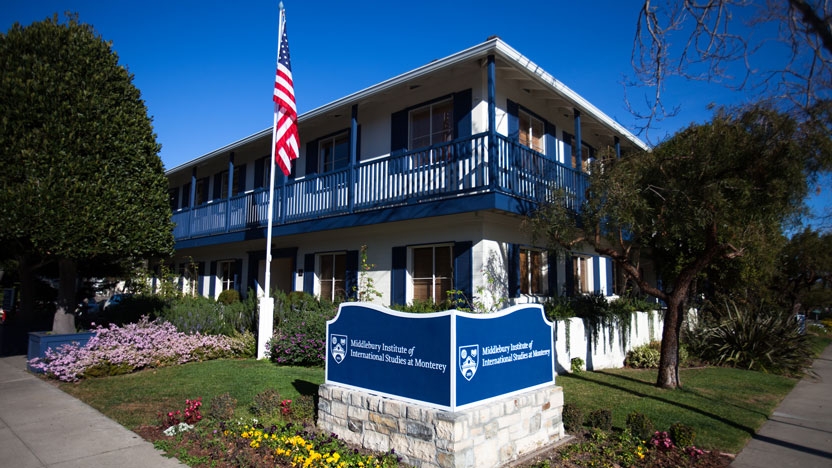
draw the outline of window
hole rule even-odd
[[[564,163],[570,163],[572,167],[577,169],[577,139],[571,134],[564,132],[563,136],[565,155]],[[581,172],[589,172],[589,161],[593,158],[595,153],[593,148],[582,142],[581,145]]]
[[[234,172],[232,190],[232,196],[240,193],[240,187],[241,171],[245,168],[241,167],[235,167]],[[220,185],[219,198],[226,198],[228,193],[228,171],[221,172],[221,180]]]
[[[574,291],[575,294],[582,294],[591,292],[590,285],[590,278],[591,274],[590,270],[591,260],[589,257],[574,256],[572,260],[573,265]]]
[[[542,251],[522,248],[520,250],[520,285],[522,294],[531,295],[540,295],[545,294],[544,283],[544,272],[543,268],[544,262],[544,256]]]
[[[523,110],[518,110],[519,130],[519,143],[531,149],[540,153],[545,153],[544,142],[544,123]]]
[[[236,282],[235,261],[232,260],[228,261],[222,261],[218,263],[218,278],[221,284],[221,291],[232,289],[235,289]]]
[[[349,132],[343,132],[333,136],[324,138],[319,141],[319,167],[322,172],[328,172],[347,167],[350,157],[349,153],[350,147]]]
[[[453,275],[452,266],[452,253],[450,244],[443,246],[432,246],[412,248],[413,300],[438,302],[442,302],[447,299],[447,292],[453,287],[452,282]]]
[[[451,99],[425,106],[411,111],[410,114],[410,128],[409,149],[415,149],[425,147],[453,140],[453,103]]]
[[[320,299],[334,302],[346,299],[346,253],[328,253],[318,255],[318,275],[320,290]]]

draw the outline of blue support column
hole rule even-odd
[[[231,198],[233,194],[234,161],[235,153],[232,151],[229,155],[228,165],[227,188],[227,192],[225,218],[225,233],[230,231],[231,203]]]
[[[193,214],[195,205],[197,174],[197,168],[195,165],[192,170],[190,189],[188,205],[189,210],[188,215],[188,224],[187,231],[189,236],[191,235],[193,223]]]
[[[348,173],[348,201],[349,205],[348,209],[350,214],[354,212],[355,196],[355,176],[357,157],[358,123],[358,104],[353,104],[351,111],[350,144],[350,157]]]
[[[488,123],[488,145],[489,185],[491,189],[496,188],[497,180],[497,157],[498,153],[497,149],[496,124],[496,64],[494,55],[489,55],[487,61]]]
[[[614,143],[616,159],[620,159],[621,155],[621,152],[620,139],[618,136],[614,136]]]
[[[574,120],[575,144],[576,170],[583,171],[582,139],[581,124],[580,119],[581,115],[579,109],[574,109]]]

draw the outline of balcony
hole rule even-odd
[[[381,159],[362,162],[351,168],[289,181],[276,187],[273,218],[276,226],[331,217],[454,199],[464,196],[489,193],[502,194],[527,203],[551,202],[557,192],[567,195],[563,201],[569,208],[577,209],[583,200],[587,182],[584,174],[549,159],[500,135],[496,136],[494,156],[489,155],[488,132],[470,137]],[[172,218],[175,224],[174,235],[176,241],[244,231],[266,227],[268,217],[268,191],[262,189],[175,212]]]

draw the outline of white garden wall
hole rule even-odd
[[[556,369],[556,373],[561,374],[570,372],[572,358],[583,358],[586,370],[595,370],[623,367],[627,351],[635,347],[660,339],[663,324],[660,311],[633,313],[629,337],[623,344],[617,328],[609,329],[601,327],[597,340],[591,337],[592,331],[587,329],[582,319],[574,318],[557,321],[554,326]]]

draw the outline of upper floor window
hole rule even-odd
[[[544,252],[539,250],[520,248],[520,283],[521,293],[528,295],[540,295],[545,294],[544,283]]]
[[[241,178],[241,173],[244,168],[240,167],[235,167],[234,171],[232,189],[232,196],[236,195],[241,192],[240,182]],[[228,191],[228,170],[221,173],[219,197],[223,198],[227,197]]]
[[[540,153],[545,153],[544,140],[544,125],[543,121],[522,110],[518,110],[519,130],[519,143],[530,148]]]
[[[447,292],[453,288],[452,280],[453,276],[452,259],[452,245],[438,245],[434,246],[416,247],[412,249],[413,298],[420,301],[442,302],[447,299]]]
[[[332,301],[330,302],[342,301],[346,299],[346,253],[327,253],[318,255],[318,276],[320,292],[320,299]]]
[[[322,172],[328,172],[347,167],[350,158],[349,154],[350,148],[349,132],[343,132],[332,136],[324,138],[319,141],[319,167]]]
[[[572,168],[578,169],[578,159],[577,161],[578,144],[577,139],[572,135],[565,132],[563,134],[565,156],[564,163],[570,163]],[[589,172],[589,162],[594,156],[594,149],[585,143],[581,141],[581,164],[580,170],[583,172]]]
[[[424,106],[410,111],[409,118],[410,131],[409,134],[409,150],[426,147],[445,142],[449,142],[453,140],[453,99],[446,100]]]

